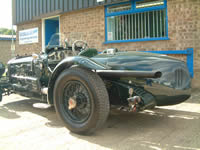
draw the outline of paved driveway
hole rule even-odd
[[[157,150],[161,149],[194,150],[200,148],[200,94],[196,91],[190,100],[185,103],[169,107],[161,107],[154,110],[145,111],[140,113],[129,113],[116,111],[112,111],[107,122],[103,128],[95,133],[93,136],[82,136],[71,133],[64,127],[61,121],[57,119],[54,108],[48,108],[47,105],[40,103],[39,101],[27,99],[17,95],[12,95],[4,98],[3,102],[0,103],[0,150],[66,150],[70,149],[79,150],[94,150],[107,149],[134,150],[153,149]]]

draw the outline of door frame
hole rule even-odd
[[[47,18],[42,18],[42,52],[45,52],[45,20],[55,18],[57,18],[58,16],[59,20],[59,34],[60,32],[60,15],[55,15],[57,16],[45,17]]]

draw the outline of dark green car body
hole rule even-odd
[[[44,53],[34,58],[32,56],[28,57],[20,57],[12,59],[8,63],[8,76],[12,91],[28,97],[34,97],[46,101],[50,104],[53,104],[53,90],[56,79],[63,70],[75,66],[85,68],[97,73],[104,81],[108,91],[111,104],[118,105],[128,105],[127,98],[131,97],[128,91],[132,86],[134,91],[138,88],[152,95],[157,106],[177,104],[186,100],[190,97],[191,92],[191,79],[187,67],[184,62],[164,55],[141,52],[117,52],[110,54],[106,53],[106,52],[98,54],[95,49],[88,49],[87,52],[77,56],[66,56],[62,58],[56,59],[57,55],[61,55],[61,53],[67,54],[68,49],[61,48],[57,50],[53,50],[49,53]],[[147,73],[155,73],[160,71],[161,75],[158,77],[149,77]],[[44,95],[40,90],[45,87],[48,88],[48,94]],[[126,74],[132,72],[133,76]],[[139,73],[141,73],[136,75],[133,73]]]
[[[92,58],[94,60],[110,67],[115,70],[123,70],[144,71],[161,72],[162,76],[159,78],[142,78],[138,77],[130,78],[132,77],[126,78],[121,78],[119,80],[127,83],[131,80],[135,85],[142,87],[147,91],[151,93],[155,97],[157,106],[166,105],[170,105],[177,104],[186,100],[190,97],[191,91],[191,79],[187,67],[184,62],[168,56],[156,54],[141,52],[120,52],[115,55],[107,56],[106,54],[98,55]]]

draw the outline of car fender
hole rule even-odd
[[[75,56],[73,57],[68,57],[62,60],[54,69],[51,74],[48,86],[48,102],[49,104],[53,104],[53,93],[54,85],[58,76],[60,75],[62,71],[71,67],[75,65],[84,68],[91,70],[108,70],[111,68],[103,64],[95,62],[95,61],[89,58],[82,56]]]

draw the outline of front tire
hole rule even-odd
[[[75,133],[82,134],[89,134],[93,132],[104,124],[109,114],[110,107],[108,94],[104,83],[100,77],[95,73],[89,70],[84,69],[76,67],[77,68],[71,68],[64,71],[61,74],[57,79],[55,84],[54,91],[54,103],[56,111],[59,117],[65,124],[67,128],[71,131]]]

